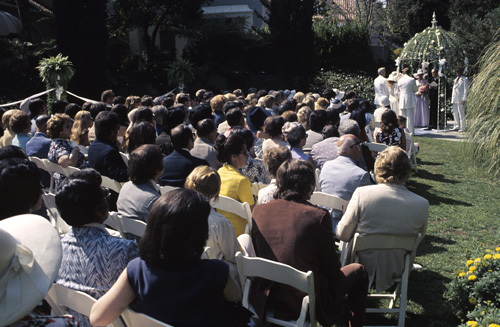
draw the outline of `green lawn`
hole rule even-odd
[[[409,290],[409,297],[406,326],[457,326],[460,322],[454,315],[443,296],[447,284],[454,276],[455,272],[466,258],[468,251],[477,248],[481,243],[490,248],[494,248],[500,244],[499,228],[500,224],[500,182],[487,176],[485,172],[461,157],[461,143],[416,136],[415,142],[419,142],[421,149],[418,157],[418,173],[412,175],[407,188],[429,200],[430,204],[430,214],[427,234],[419,247],[416,262],[423,265],[423,269],[410,275]],[[389,321],[383,317],[370,314],[367,318],[367,324],[395,323],[395,317]]]

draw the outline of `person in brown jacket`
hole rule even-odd
[[[277,190],[272,201],[255,207],[253,213],[252,239],[257,256],[289,265],[301,271],[313,271],[315,284],[317,320],[321,325],[329,326],[344,314],[342,299],[344,295],[348,294],[350,326],[361,326],[364,320],[368,282],[367,272],[361,264],[351,264],[341,268],[336,252],[331,217],[327,210],[314,206],[307,202],[313,191],[315,182],[313,169],[310,164],[302,160],[293,159],[282,164],[277,173]],[[287,320],[297,319],[300,312],[303,293],[291,287],[260,279],[253,283],[250,300],[256,309],[259,317],[264,317],[268,304],[274,308],[276,318]]]

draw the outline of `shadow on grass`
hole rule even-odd
[[[473,205],[471,203],[455,200],[457,199],[442,196],[435,193],[431,192],[432,187],[429,185],[417,182],[411,179],[407,186],[409,190],[423,197],[429,201],[430,205],[439,205],[441,204],[458,205],[470,207]],[[450,181],[450,183],[458,183],[455,181]],[[420,174],[420,170],[418,174]]]
[[[429,162],[423,161],[417,157],[417,164],[420,166],[418,167],[423,166],[441,166],[445,164],[443,163],[433,162]]]
[[[422,271],[414,272],[410,275],[408,291],[408,297],[410,301],[416,303],[418,307],[422,307],[422,314],[418,314],[411,312],[407,312],[407,322],[406,326],[457,326],[459,321],[443,297],[443,295],[446,290],[446,286],[451,280],[445,277],[438,272],[427,270],[424,268]],[[414,306],[410,303],[409,308]]]
[[[440,245],[451,245],[456,243],[456,241],[432,235],[427,235],[423,239],[418,248],[418,256],[422,256],[426,254],[439,253],[448,251],[448,249]]]
[[[456,184],[460,183],[459,181],[446,178],[444,175],[440,174],[431,173],[431,172],[425,170],[419,169],[417,174],[415,175],[419,178],[429,180],[436,182],[445,183]]]

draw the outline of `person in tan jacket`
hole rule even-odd
[[[404,184],[408,181],[411,171],[411,165],[405,151],[398,147],[392,145],[379,154],[375,163],[375,173],[378,184],[369,186],[360,187],[355,190],[345,212],[336,228],[336,234],[343,242],[349,242],[356,232],[363,235],[376,234],[415,235],[420,232],[424,236],[426,231],[429,211],[429,201],[409,191]],[[360,263],[364,265],[369,275],[370,286],[375,279],[377,292],[385,291],[394,284],[393,276],[400,276],[404,267],[404,250],[366,250],[359,253]],[[350,249],[352,244],[348,244]]]

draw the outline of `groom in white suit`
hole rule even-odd
[[[453,113],[455,124],[453,130],[457,131],[463,131],[465,128],[465,112],[464,107],[467,96],[469,83],[468,78],[462,75],[462,70],[457,68],[455,71],[457,76],[454,81],[452,93],[452,97],[451,101],[453,105]]]
[[[399,108],[401,112],[401,115],[407,118],[407,127],[411,133],[414,133],[414,113],[416,104],[415,103],[415,94],[418,90],[415,78],[409,76],[409,68],[404,68],[402,72],[403,72],[403,76],[398,80],[399,104]]]
[[[381,67],[377,71],[379,75],[374,81],[375,97],[374,102],[377,107],[380,103],[380,97],[385,96],[389,97],[389,90],[387,84],[386,74],[386,70],[385,67]]]

